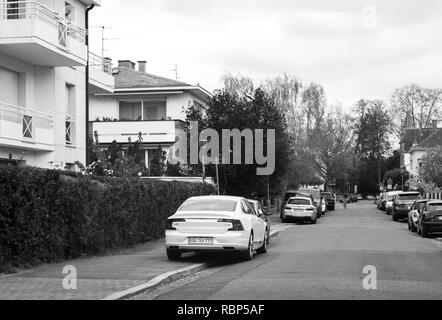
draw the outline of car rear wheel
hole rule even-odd
[[[168,259],[172,261],[175,261],[180,259],[182,254],[179,250],[173,249],[166,249]]]
[[[248,261],[252,260],[253,256],[253,234],[251,234],[249,238],[249,240],[248,249],[244,251],[240,252],[240,256],[242,260]]]
[[[428,233],[428,227],[426,227],[423,223],[422,226],[421,233],[422,237],[427,238],[429,236]]]
[[[262,246],[258,249],[257,248],[257,253],[259,254],[263,254],[267,252],[267,250],[268,238],[267,233],[265,233],[263,242]]]
[[[317,223],[317,219],[316,216],[313,220],[312,218],[310,222],[312,223],[310,224],[316,224]]]
[[[392,220],[394,221],[398,221],[398,220],[397,216],[393,213],[392,214]]]

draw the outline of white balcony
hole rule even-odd
[[[24,149],[44,151],[54,151],[54,124],[53,117],[48,114],[11,105],[0,102],[0,146],[6,146]]]
[[[128,143],[129,139],[133,142],[137,141],[139,133],[142,132],[142,143],[163,144],[173,144],[176,140],[176,136],[180,134],[176,130],[184,127],[184,123],[180,121],[170,120],[158,120],[156,121],[98,121],[92,122],[92,132],[98,134],[99,143],[108,144],[112,143],[114,140],[118,143]]]
[[[115,84],[115,80],[112,74],[112,61],[109,59],[104,59],[90,52],[89,53],[89,78],[90,92],[91,94],[102,93],[110,93],[114,91]]]
[[[71,66],[85,66],[87,62],[87,48],[85,42],[86,30],[77,26],[49,8],[35,1],[8,1],[0,0],[0,51],[6,54],[33,65],[54,67]]]

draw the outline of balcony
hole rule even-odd
[[[28,110],[20,107],[7,104],[0,102],[0,146],[6,146],[25,149],[43,151],[54,151],[54,125],[53,116],[48,114],[32,110]]]
[[[143,141],[143,143],[160,144],[171,144],[175,143],[177,134],[178,135],[177,129],[184,129],[184,122],[177,120],[154,120],[150,121],[96,121],[92,122],[92,132],[97,133],[100,144],[111,144],[114,140],[118,143],[128,143],[129,139],[133,142],[137,141],[139,133],[141,132]]]
[[[33,65],[54,67],[71,66],[85,66],[87,62],[87,48],[85,42],[86,34],[86,30],[77,26],[54,11],[43,5],[35,1],[5,1],[0,0],[0,52],[6,54]]]
[[[96,55],[89,51],[89,80],[90,92],[91,94],[102,93],[106,93],[113,92],[115,84],[114,78],[112,74],[112,62],[110,59],[102,58]]]

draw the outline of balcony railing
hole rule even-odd
[[[91,52],[89,52],[89,65],[106,73],[112,75],[112,61],[109,59],[103,58]]]
[[[37,19],[49,24],[58,30],[58,42],[61,47],[69,47],[69,36],[85,44],[86,30],[76,25],[64,17],[60,16],[58,13],[35,1],[0,1],[0,20],[14,20]]]
[[[53,144],[53,135],[49,137],[47,133],[53,132],[54,119],[52,115],[46,113],[33,110],[29,110],[24,108],[0,102],[0,138],[8,138],[16,140],[29,141],[33,141],[45,144]],[[48,137],[52,140],[52,141],[47,141]]]

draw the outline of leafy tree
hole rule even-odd
[[[152,158],[149,164],[149,175],[152,176],[163,176],[165,172],[165,170],[166,152],[162,150],[163,149],[159,146],[153,153]]]
[[[276,135],[275,158],[275,171],[269,180],[271,189],[278,193],[281,179],[286,174],[289,145],[289,139],[286,130],[286,123],[283,114],[279,111],[274,102],[263,89],[256,89],[251,94],[241,95],[229,85],[224,90],[213,97],[204,114],[199,114],[194,110],[188,110],[187,115],[187,122],[202,118],[203,126],[199,125],[199,129],[210,128],[216,130],[221,137],[222,129],[249,129],[253,130],[260,129],[275,129]],[[267,177],[256,176],[257,163],[252,164],[230,165],[219,164],[219,170],[221,193],[248,196],[252,193],[256,192],[262,195],[266,194]],[[207,174],[215,176],[214,165],[207,165]],[[242,138],[242,158],[244,160],[245,142]],[[267,146],[263,145],[264,150],[267,150]],[[264,136],[264,144],[266,141],[266,136]]]
[[[389,139],[389,135],[391,131],[391,119],[386,109],[385,103],[381,100],[362,100],[358,101],[355,108],[357,116],[356,117],[354,127],[356,139],[355,151],[358,155],[367,160],[373,162],[377,162],[378,183],[381,181],[381,164],[383,157],[391,148]]]
[[[424,159],[424,163],[422,167],[422,176],[425,181],[434,183],[437,187],[442,187],[442,147],[439,147],[428,151]]]

